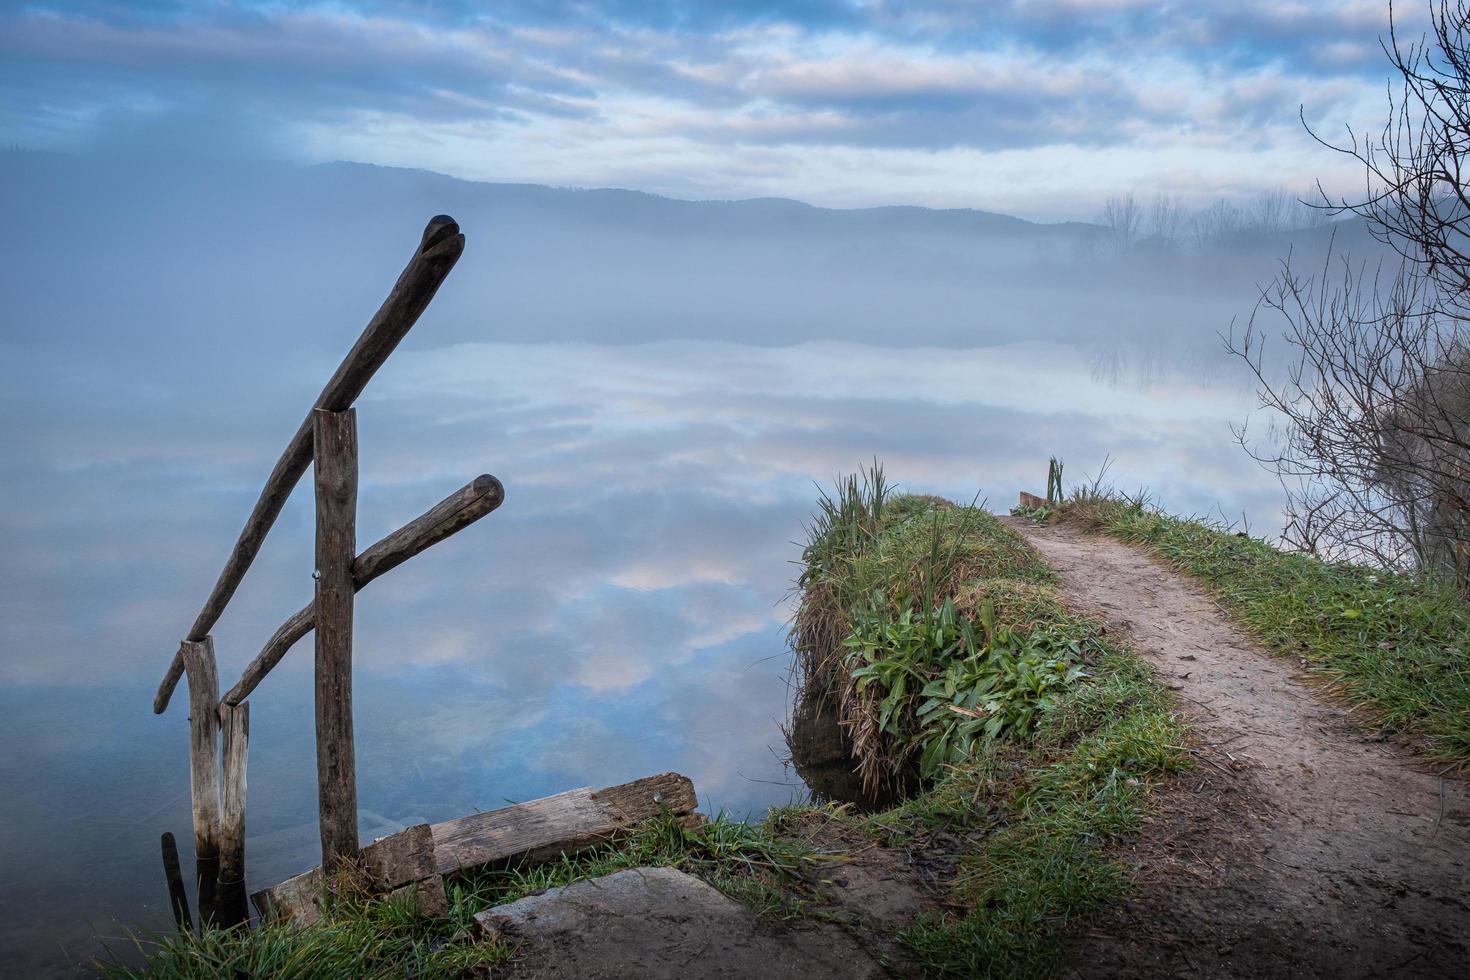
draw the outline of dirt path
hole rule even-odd
[[[1141,888],[1078,941],[1077,971],[1082,976],[1397,977],[1470,977],[1470,793],[1465,782],[1428,773],[1408,753],[1353,724],[1346,709],[1316,694],[1287,660],[1274,658],[1232,625],[1208,594],[1163,564],[1120,542],[1065,527],[1039,527],[1008,518],[1059,572],[1068,599],[1120,629],[1178,693],[1204,748],[1199,772],[1164,800],[1164,815],[1141,836],[1134,858],[1140,866]]]

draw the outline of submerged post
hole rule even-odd
[[[184,887],[178,851],[174,835],[170,832],[164,832],[161,836],[161,851],[166,883],[172,910],[177,927],[183,933],[192,933],[193,926],[189,910],[187,894]]]
[[[218,885],[218,913],[221,924],[231,926],[247,922],[249,917],[245,879],[245,826],[246,772],[249,726],[249,702],[233,706],[222,704],[218,708],[222,737],[222,763],[220,853]]]
[[[355,857],[359,845],[356,801],[351,669],[354,596],[355,519],[358,469],[355,410],[333,411],[318,409],[313,411],[316,506],[315,661],[315,695],[320,831],[324,871],[330,874],[342,859]]]
[[[187,679],[190,706],[189,731],[190,776],[195,847],[199,918],[201,929],[214,923],[216,916],[216,885],[219,867],[219,837],[220,833],[218,731],[218,679],[216,662],[211,638],[207,636],[199,641],[182,641],[180,652]]]

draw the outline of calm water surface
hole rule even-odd
[[[788,703],[784,630],[802,527],[819,485],[878,456],[901,488],[1008,505],[1018,488],[1039,486],[1049,453],[1066,458],[1069,478],[1114,456],[1113,478],[1125,486],[1148,485],[1175,510],[1241,512],[1271,523],[1273,487],[1232,447],[1226,425],[1251,405],[1248,391],[1212,371],[1150,368],[1147,385],[1116,380],[1117,361],[1080,346],[1028,343],[964,350],[896,349],[834,343],[757,347],[710,341],[639,345],[479,344],[399,351],[360,403],[360,542],[373,541],[483,471],[500,476],[508,492],[502,510],[374,583],[358,597],[355,696],[362,831],[367,835],[573,788],[677,769],[693,778],[705,810],[757,816],[806,792],[784,765],[780,728]],[[6,831],[0,838],[0,974],[66,974],[131,928],[162,927],[167,916],[157,837],[169,829],[187,850],[190,828],[183,700],[156,718],[149,699],[169,656],[213,581],[265,474],[333,364],[313,360],[209,394],[164,363],[119,385],[108,361],[13,350],[0,369],[7,504],[0,528],[0,788]],[[308,866],[315,850],[310,641],[300,644],[252,697],[248,863],[252,889]],[[215,634],[223,685],[229,685],[277,624],[311,596],[311,513],[306,485],[292,500]]]

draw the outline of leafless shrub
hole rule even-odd
[[[1131,193],[1119,196],[1109,197],[1104,204],[1100,219],[1102,226],[1107,230],[1111,243],[1116,250],[1122,252],[1132,247],[1138,239],[1142,222],[1142,210]]]
[[[1187,220],[1186,208],[1172,195],[1164,192],[1158,192],[1150,206],[1147,226],[1150,235],[1166,246],[1178,247],[1182,242]]]
[[[1470,325],[1465,317],[1470,275],[1470,208],[1460,176],[1470,150],[1470,20],[1464,2],[1431,4],[1431,35],[1406,47],[1393,29],[1383,46],[1399,79],[1383,130],[1370,140],[1349,131],[1346,144],[1322,142],[1362,163],[1366,189],[1355,198],[1321,198],[1318,205],[1329,214],[1358,216],[1398,260],[1370,268],[1330,254],[1315,276],[1299,276],[1288,258],[1241,335],[1231,334],[1227,347],[1248,365],[1277,427],[1263,442],[1239,433],[1243,446],[1281,478],[1288,494],[1287,542],[1331,558],[1369,559],[1390,568],[1415,568],[1453,579],[1463,590],[1470,582]],[[1275,321],[1290,355],[1284,365],[1271,366],[1263,356]]]
[[[1197,250],[1204,251],[1227,245],[1244,230],[1244,215],[1241,209],[1230,201],[1221,199],[1194,215],[1191,222],[1192,239]]]

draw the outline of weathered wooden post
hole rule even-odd
[[[218,911],[220,922],[226,926],[247,922],[249,917],[244,871],[245,867],[245,829],[246,773],[249,727],[249,702],[233,706],[221,703],[218,710],[222,734],[222,766],[220,848]]]
[[[313,412],[316,504],[315,663],[315,697],[320,829],[324,871],[330,874],[343,859],[355,858],[359,846],[355,776],[355,758],[352,707],[352,642],[354,599],[353,564],[356,550],[355,533],[358,463],[355,411],[317,409]]]
[[[180,650],[189,689],[190,773],[199,917],[201,928],[213,924],[216,917],[216,885],[219,867],[219,763],[217,751],[218,713],[218,679],[216,662],[211,638],[207,636],[199,641],[183,640]]]

